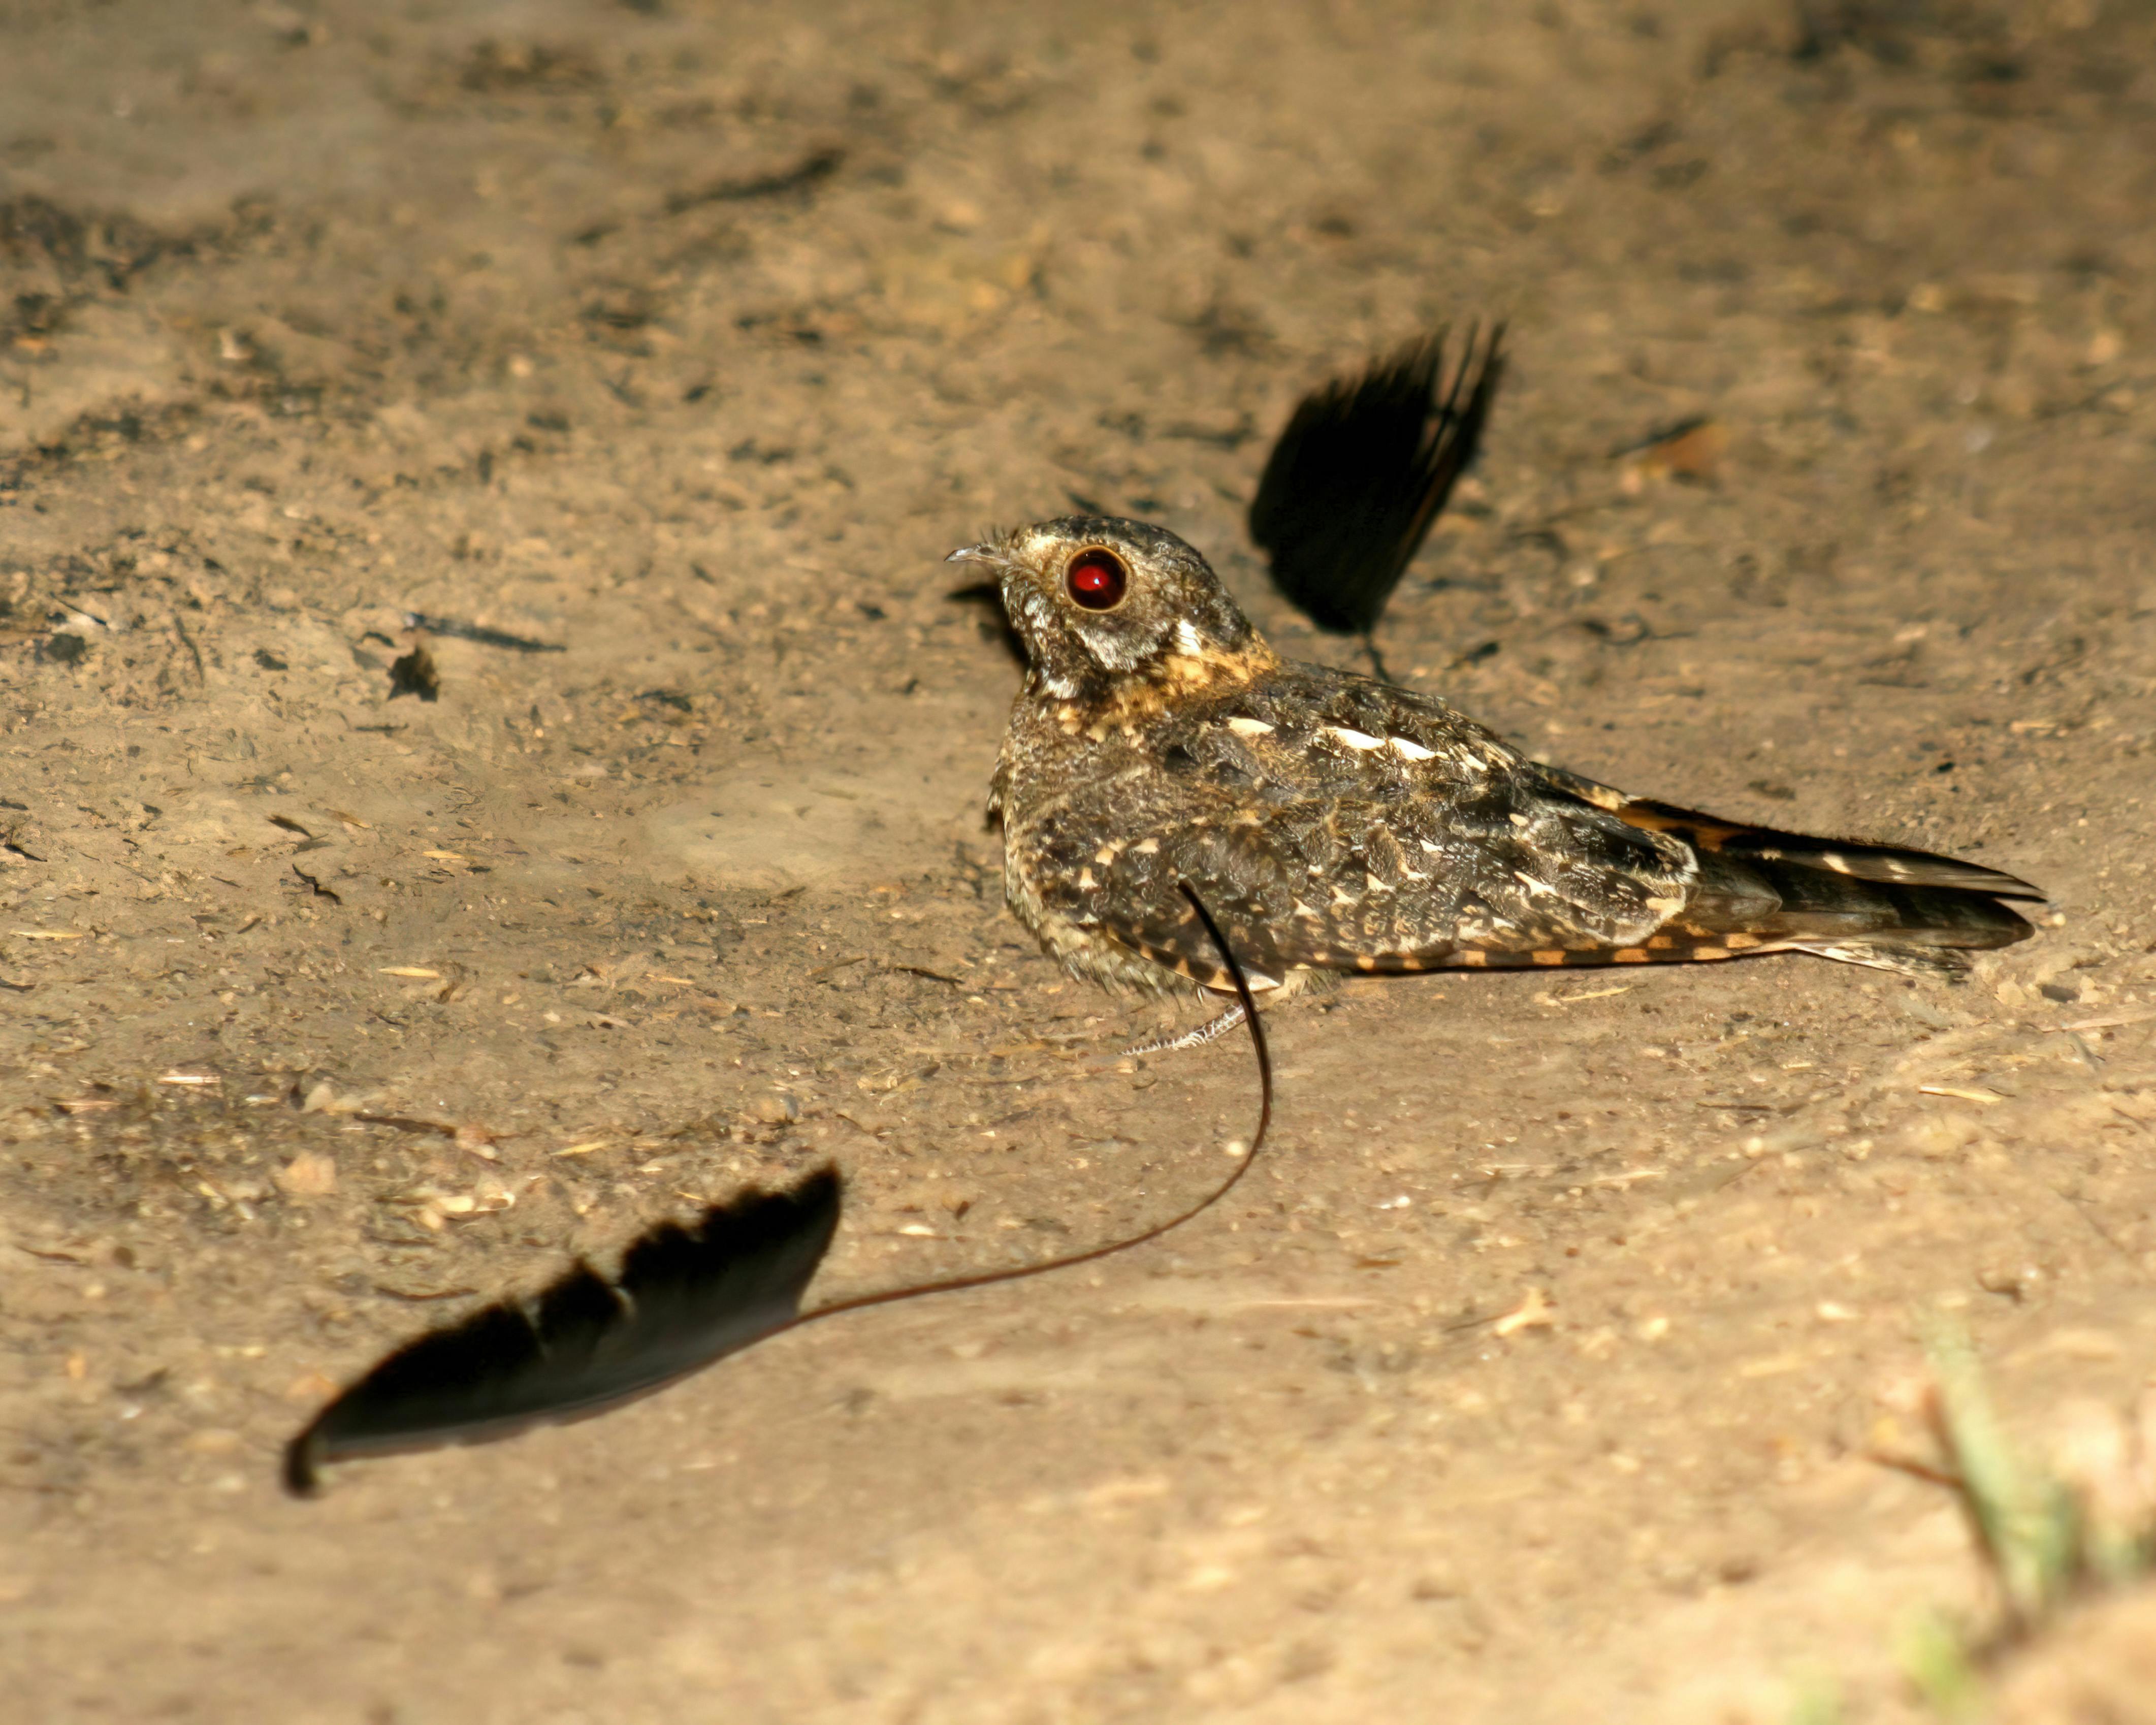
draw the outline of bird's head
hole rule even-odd
[[[1066,697],[1166,667],[1171,661],[1225,666],[1257,654],[1271,656],[1204,558],[1181,538],[1165,530],[1127,519],[1074,516],[1021,527],[953,552],[949,561],[986,565],[998,580],[1006,613],[1025,646],[1034,684],[1050,693]]]

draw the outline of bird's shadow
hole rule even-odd
[[[973,608],[983,638],[998,640],[1018,668],[1023,672],[1029,662],[1022,639],[1011,624],[1004,606],[1000,586],[997,582],[988,579],[950,591],[946,596],[948,600]]]

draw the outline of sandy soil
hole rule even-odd
[[[1871,1455],[1915,1452],[1916,1312],[1957,1310],[2030,1441],[2072,1404],[2123,1405],[2156,1371],[2156,18],[2128,2],[994,7],[13,2],[0,25],[0,1657],[16,1718],[1776,1721],[1835,1691],[1851,1719],[1913,1717],[1895,1638],[1922,1608],[1982,1609],[1981,1580],[1949,1499]],[[1565,764],[1633,788],[1750,817],[1958,850],[2049,887],[2047,927],[1953,990],[1802,959],[1577,981],[1505,974],[1358,987],[1273,1019],[1282,1096],[1275,1147],[1230,1206],[1161,1245],[1062,1279],[872,1313],[787,1337],[621,1415],[503,1445],[347,1469],[311,1504],[278,1495],[276,1447],[335,1385],[401,1337],[700,1201],[835,1157],[856,1184],[829,1291],[1023,1260],[1138,1225],[1211,1181],[1254,1106],[1245,1049],[1117,1060],[1170,1014],[1060,980],[1003,909],[981,803],[1016,670],[937,558],[984,526],[1096,502],[1185,533],[1291,653],[1342,658],[1269,595],[1240,522],[1268,438],[1299,391],[1375,347],[1474,315],[1509,317],[1516,361],[1482,465],[1386,625],[1390,663]],[[2019,1676],[2021,1718],[2149,1717],[2130,1601]],[[564,651],[429,639],[438,698],[392,694],[410,610],[484,624]],[[1697,413],[1727,429],[1715,483],[1683,483],[1614,454]]]

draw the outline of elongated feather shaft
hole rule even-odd
[[[582,1261],[529,1301],[501,1301],[394,1351],[336,1397],[286,1446],[283,1480],[294,1496],[312,1495],[324,1466],[342,1461],[506,1437],[536,1426],[594,1415],[654,1391],[772,1335],[817,1320],[921,1296],[983,1287],[1092,1262],[1156,1239],[1210,1209],[1237,1185],[1255,1160],[1269,1128],[1273,1099],[1270,1060],[1255,1001],[1238,959],[1194,890],[1181,888],[1243,1007],[1260,1076],[1260,1112],[1251,1142],[1234,1170],[1196,1203],[1135,1235],[1048,1260],[860,1295],[803,1312],[799,1301],[828,1249],[839,1219],[841,1179],[829,1166],[782,1193],[752,1191],[706,1210],[694,1228],[665,1222],[634,1241],[612,1281]]]

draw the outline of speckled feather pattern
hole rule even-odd
[[[1799,946],[1900,969],[1897,949],[1994,945],[2025,935],[2028,926],[1989,895],[2034,896],[2010,877],[1927,854],[1771,834],[1651,803],[1538,763],[1436,698],[1338,670],[1282,660],[1255,634],[1199,555],[1172,535],[1132,521],[1080,517],[1037,525],[959,554],[997,564],[1008,608],[1032,663],[1011,717],[989,800],[1004,829],[1006,892],[1014,911],[1073,973],[1107,984],[1151,989],[1228,986],[1177,885],[1188,880],[1219,920],[1258,989],[1289,986],[1301,972],[1395,973],[1450,968],[1709,959]],[[1099,614],[1075,605],[1061,586],[1071,556],[1101,548],[1122,558],[1132,575],[1122,603]]]

